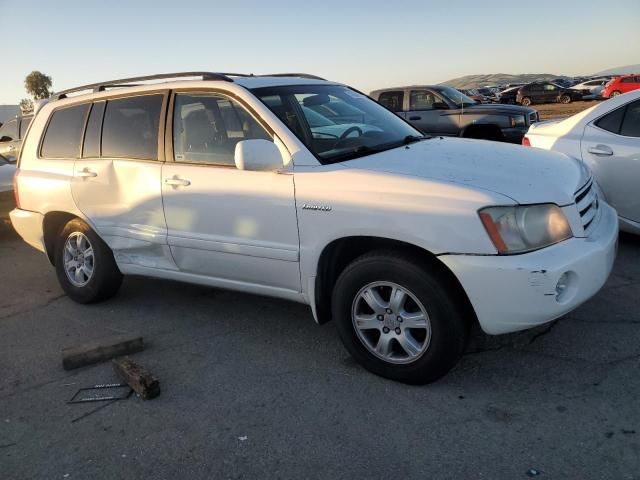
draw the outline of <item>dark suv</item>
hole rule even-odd
[[[487,104],[480,104],[453,88],[445,86],[413,86],[378,90],[371,92],[371,97],[409,122],[424,133],[432,135],[457,136],[515,143],[519,143],[531,124],[538,121],[538,113],[533,109],[515,105]]]
[[[534,82],[521,87],[517,91],[515,102],[524,106],[528,106],[536,103],[540,104],[547,103],[562,103],[567,104],[577,100],[581,100],[583,95],[580,90],[563,87],[550,82]]]

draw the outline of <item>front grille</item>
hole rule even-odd
[[[599,200],[596,187],[591,178],[587,183],[576,192],[574,197],[576,206],[578,210],[585,232],[588,235],[595,222],[599,209]]]

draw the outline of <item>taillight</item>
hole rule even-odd
[[[16,170],[16,171],[13,178],[13,188],[16,207],[16,208],[20,208],[19,192],[18,187],[18,178],[19,170]]]
[[[522,145],[524,146],[531,147],[531,144],[529,139],[527,138],[529,137],[524,136],[522,140]]]

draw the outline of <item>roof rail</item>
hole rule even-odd
[[[295,77],[302,78],[319,80],[326,81],[326,79],[315,75],[302,73],[275,73],[277,74],[272,74],[256,75],[259,77]]]
[[[237,73],[203,72],[178,72],[174,73],[169,73],[126,78],[102,82],[80,86],[54,93],[51,95],[50,99],[55,100],[66,98],[69,94],[89,90],[96,92],[104,91],[108,88],[121,87],[129,87],[138,86],[138,82],[166,79],[182,78],[189,77],[200,77],[204,80],[213,80],[233,82],[232,77],[294,77],[321,80],[326,80],[318,76],[302,73],[281,73],[260,75]]]
[[[213,72],[178,72],[174,73],[160,74],[145,76],[133,77],[108,81],[85,85],[57,92],[52,95],[52,99],[57,100],[66,98],[68,94],[88,90],[93,90],[93,92],[98,92],[103,91],[107,88],[116,87],[127,87],[136,86],[137,84],[131,82],[137,82],[166,79],[189,77],[200,77],[204,80],[217,80],[233,82],[233,79],[229,76],[246,76],[242,74],[228,74]]]

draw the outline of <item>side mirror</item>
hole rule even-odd
[[[283,161],[282,156],[276,145],[271,141],[260,139],[241,140],[235,147],[234,159],[236,167],[240,170],[255,171],[273,171],[283,167]]]
[[[13,141],[13,139],[11,137],[7,136],[3,136],[0,138],[0,142],[6,142]]]
[[[446,103],[442,102],[435,102],[432,104],[432,108],[435,110],[444,110],[449,109],[448,105]]]

